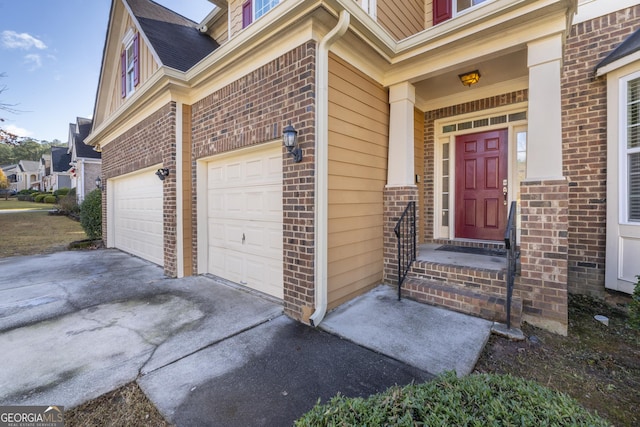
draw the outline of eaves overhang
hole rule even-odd
[[[86,143],[95,146],[106,135],[126,123],[136,110],[166,95],[167,90],[188,96],[191,90],[206,81],[216,77],[216,73],[283,34],[304,22],[311,20],[315,22],[310,34],[316,40],[337,21],[340,11],[345,10],[352,16],[349,31],[375,51],[390,68],[401,70],[398,66],[413,61],[424,61],[425,55],[441,55],[446,50],[462,50],[475,43],[480,44],[483,37],[511,37],[510,43],[524,45],[531,39],[523,38],[523,32],[514,29],[537,25],[541,31],[528,33],[527,37],[533,39],[549,34],[567,32],[571,16],[575,12],[577,0],[494,0],[465,14],[420,32],[401,41],[397,41],[353,0],[287,0],[222,45],[187,71],[183,72],[163,66],[118,109],[86,138]],[[388,85],[411,78],[401,72],[389,72],[383,84]],[[220,8],[227,7],[226,2],[221,2]]]
[[[109,118],[93,129],[91,133],[85,140],[85,144],[101,149],[121,132],[115,132],[136,117],[136,114],[147,106],[169,94],[171,98],[187,94],[189,89],[184,72],[183,72],[165,66],[161,67],[116,110]]]

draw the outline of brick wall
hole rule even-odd
[[[91,163],[83,162],[84,172],[84,177],[83,184],[84,194],[77,194],[77,199],[81,202],[86,196],[88,194],[96,188],[95,181],[97,177],[101,175],[101,164],[97,163]]]
[[[235,149],[280,139],[283,128],[290,120],[298,132],[299,145],[303,151],[303,161],[295,164],[283,147],[283,204],[284,308],[288,315],[299,320],[307,320],[314,303],[314,225],[315,123],[315,42],[308,42],[244,76],[193,104],[192,108],[193,208],[193,269],[197,271],[197,222],[196,202],[197,192],[195,174],[197,160]]]
[[[170,277],[175,277],[177,273],[176,240],[176,184],[175,165],[176,106],[172,101],[102,148],[102,180],[104,184],[109,179],[113,178],[161,163],[172,172],[163,182],[164,250],[164,273]],[[107,189],[105,185],[103,192],[103,237],[106,242],[107,234],[107,214],[106,207]]]
[[[523,320],[540,327],[565,335],[568,327],[567,280],[568,224],[568,186],[565,180],[559,181],[530,181],[521,183],[521,277],[516,292],[523,300]]]
[[[566,45],[562,81],[563,156],[564,175],[569,179],[568,282],[569,292],[596,295],[602,295],[604,291],[605,250],[606,238],[606,182],[607,178],[606,159],[606,78],[595,79],[594,67],[640,25],[640,5],[587,21],[573,26]]]
[[[415,186],[408,186],[404,187],[387,187],[384,191],[384,204],[383,231],[384,235],[383,250],[384,263],[383,282],[396,285],[398,280],[398,263],[397,259],[398,250],[397,245],[398,245],[394,230],[397,222],[410,201],[415,201],[417,209],[418,193],[418,188]],[[416,223],[419,223],[419,214],[416,210]]]

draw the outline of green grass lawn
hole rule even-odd
[[[1,210],[10,208],[0,208],[0,258],[19,255],[27,255],[47,253],[66,250],[71,242],[86,239],[86,235],[79,222],[73,220],[65,216],[50,215],[45,211],[27,211],[1,212]],[[39,209],[51,209],[53,205],[46,205],[27,202],[12,202],[21,204],[34,205]],[[0,201],[1,207],[6,201]],[[29,209],[27,206],[22,209]]]
[[[22,209],[26,210],[33,209],[46,210],[50,210],[54,208],[54,205],[50,204],[30,202],[26,201],[19,201],[15,198],[10,198],[5,201],[4,197],[0,197],[0,210],[17,209]]]

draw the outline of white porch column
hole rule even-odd
[[[414,158],[414,120],[415,88],[410,82],[403,82],[390,87],[389,95],[390,109],[389,142],[388,171],[387,186],[394,187],[411,186],[415,185]]]
[[[528,43],[529,93],[528,134],[527,153],[527,180],[554,180],[563,178],[562,161],[561,93],[562,41],[561,33],[544,39]]]

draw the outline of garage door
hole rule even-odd
[[[155,169],[121,178],[115,179],[113,183],[114,221],[114,247],[145,259],[162,266],[164,258],[163,249],[163,209],[162,196],[163,184],[154,173]]]
[[[282,157],[280,144],[270,144],[269,148],[232,157],[227,157],[209,162],[207,166],[208,178],[207,194],[208,208],[208,272],[215,275],[279,298],[283,299],[282,210]]]

